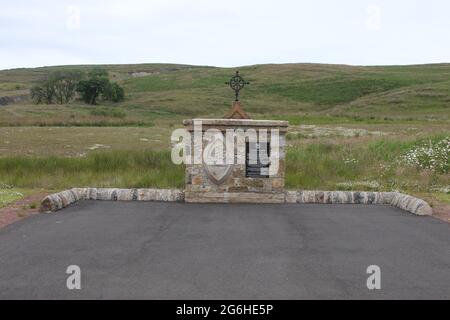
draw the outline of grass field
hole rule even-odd
[[[313,189],[374,190],[379,191],[395,190],[415,192],[424,192],[447,183],[448,176],[438,171],[434,172],[431,168],[421,171],[411,167],[401,161],[403,155],[429,140],[393,140],[384,138],[367,142],[343,142],[339,143],[325,142],[290,145],[287,155],[287,187],[294,189],[302,188]],[[170,159],[170,151],[131,150],[99,151],[80,157],[43,156],[39,157],[17,156],[0,158],[0,174],[5,184],[23,188],[62,189],[78,186],[140,188],[152,186],[162,188],[173,187],[182,188],[184,183],[184,167],[173,165]],[[443,161],[443,172],[449,172],[448,162]],[[441,141],[446,137],[440,135],[433,137],[432,141]]]
[[[246,109],[255,118],[264,118],[278,116],[300,117],[308,123],[315,124],[315,119],[324,117],[331,121],[363,122],[414,121],[443,121],[448,123],[450,99],[450,64],[396,67],[357,67],[334,65],[297,64],[259,65],[240,68],[241,72],[252,83],[243,92],[243,102]],[[224,83],[233,75],[234,69],[172,65],[147,64],[141,65],[103,66],[110,71],[111,78],[125,86],[128,98],[120,104],[100,106],[95,108],[78,103],[67,105],[33,105],[27,98],[29,88],[49,73],[56,70],[75,69],[90,70],[89,66],[28,69],[0,71],[0,97],[9,97],[17,102],[0,108],[0,124],[4,126],[45,125],[68,126],[129,125],[151,126],[167,120],[177,124],[182,117],[203,116],[222,116],[229,108],[232,98],[232,92]]]
[[[286,184],[289,189],[398,190],[414,194],[429,195],[440,202],[449,203],[449,150],[444,148],[450,136],[450,64],[411,66],[369,67],[305,64],[288,64],[284,65],[262,65],[243,67],[239,70],[251,83],[242,94],[242,104],[254,119],[287,119],[291,125],[288,138],[287,173]],[[126,88],[126,100],[121,103],[90,106],[77,102],[65,105],[33,105],[28,98],[29,88],[52,71],[73,68],[89,70],[90,66],[6,70],[0,72],[0,108],[0,183],[28,190],[59,190],[73,186],[124,187],[184,187],[184,168],[171,165],[169,137],[173,129],[181,127],[182,119],[196,117],[222,117],[230,107],[234,94],[224,83],[233,75],[234,69],[177,65],[146,64],[103,66],[109,70],[112,80],[119,82]]]

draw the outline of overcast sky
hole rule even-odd
[[[44,1],[34,0],[0,0],[0,69],[72,64],[125,63],[178,63],[232,67],[252,64],[309,62],[365,65],[409,64],[450,62],[450,1],[446,0],[275,0],[128,0],[124,1],[98,0]]]

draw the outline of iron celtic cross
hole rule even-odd
[[[233,77],[232,77],[230,81],[225,83],[226,84],[230,86],[235,92],[236,97],[236,101],[239,101],[239,96],[240,90],[242,90],[245,86],[250,84],[249,82],[244,80],[239,74],[239,71],[236,71],[236,75]]]

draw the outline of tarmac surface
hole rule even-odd
[[[0,230],[0,299],[342,299],[450,299],[450,224],[430,217],[420,217],[386,206],[342,205],[225,205],[167,203],[83,201],[57,213],[36,215]],[[78,265],[81,271],[81,290],[68,290],[66,284],[69,275],[65,272],[70,265]],[[367,268],[372,265],[380,266],[381,273],[381,290],[368,290],[367,285]]]

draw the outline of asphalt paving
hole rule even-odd
[[[263,299],[450,299],[450,225],[431,217],[419,217],[389,206],[340,205],[244,205],[82,201],[57,213],[35,215],[0,230],[0,299]],[[380,267],[381,290],[369,290],[367,286],[367,268],[373,265]],[[68,277],[67,268],[73,265],[79,266],[81,290],[69,290],[66,284]]]

